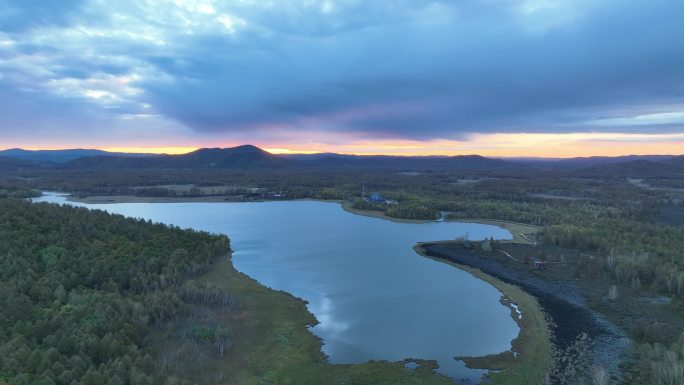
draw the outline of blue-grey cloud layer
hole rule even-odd
[[[143,126],[161,136],[167,129],[192,135],[276,136],[285,132],[341,132],[370,137],[453,138],[472,132],[554,132],[609,131],[651,133],[684,132],[684,2],[679,0],[473,0],[459,1],[396,0],[366,2],[358,0],[256,1],[84,1],[36,2],[0,0],[0,138],[21,135],[21,130],[80,132],[94,139],[108,135],[112,129],[135,136]]]

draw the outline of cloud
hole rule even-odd
[[[0,24],[2,31],[23,32],[33,28],[41,28],[51,26],[65,26],[71,22],[77,20],[81,5],[83,4],[83,0],[38,1],[32,1],[0,0]]]
[[[662,119],[684,114],[684,29],[679,16],[684,13],[684,3],[677,0],[592,1],[584,0],[468,0],[461,2],[417,0],[373,1],[350,0],[216,1],[64,1],[45,6],[23,1],[3,1],[0,6],[0,78],[4,96],[13,100],[0,107],[0,137],[36,126],[88,131],[94,138],[108,136],[108,122],[145,116],[154,120],[157,133],[184,131],[188,138],[275,138],[294,133],[319,137],[396,138],[416,140],[463,139],[474,133],[543,133],[588,132],[674,133],[683,131],[681,119]],[[129,135],[136,135],[139,127],[132,124]],[[127,132],[123,122],[117,132]]]

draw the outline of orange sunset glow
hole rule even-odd
[[[144,8],[120,3],[74,9],[54,5],[55,22],[49,22],[53,7],[35,17],[17,1],[0,31],[0,148],[49,149],[86,148],[128,153],[183,154],[199,149],[253,144],[274,154],[443,155],[476,154],[493,157],[532,157],[557,158],[684,153],[684,97],[681,86],[683,73],[679,19],[654,24],[652,20],[669,20],[680,13],[638,2],[621,11],[601,2],[519,0],[500,6],[483,0],[481,7],[436,1],[397,4],[379,1],[367,6],[357,2],[310,1],[289,3],[265,2],[175,1],[162,5],[152,0]],[[637,46],[624,30],[639,36]],[[648,22],[626,22],[637,15]],[[674,31],[649,28],[654,25]]]
[[[292,144],[277,145],[267,143],[260,147],[274,154],[308,154],[329,152],[333,153],[363,155],[392,155],[415,156],[444,155],[451,156],[456,155],[477,154],[494,157],[528,157],[563,158],[597,156],[648,155],[678,155],[684,153],[684,134],[661,134],[580,133],[554,134],[523,133],[519,134],[476,134],[464,141],[442,140],[419,141],[415,140],[358,141],[342,144],[313,143],[296,145]],[[106,151],[136,153],[178,154],[188,153],[203,147],[232,147],[243,143],[202,143],[194,146],[142,147],[130,146],[100,148]]]

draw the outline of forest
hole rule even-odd
[[[23,185],[39,189],[67,191],[77,195],[111,195],[192,197],[215,196],[229,201],[273,199],[276,192],[285,199],[303,198],[349,200],[356,209],[381,211],[390,217],[409,219],[437,219],[442,212],[449,220],[474,218],[504,220],[538,225],[544,228],[542,239],[544,243],[579,249],[606,257],[610,256],[617,281],[640,279],[642,285],[667,294],[677,294],[684,289],[684,192],[675,188],[653,187],[662,185],[663,179],[641,180],[638,185],[625,178],[579,177],[567,173],[524,170],[519,173],[496,171],[431,171],[412,173],[369,170],[325,172],[307,171],[240,171],[130,170],[125,173],[70,171],[43,174],[33,171],[26,175],[32,181]],[[400,203],[396,205],[371,203],[360,199],[364,191],[374,191]],[[195,187],[180,192],[167,186],[183,184]],[[678,178],[670,178],[668,184],[672,185]]]
[[[379,211],[390,217],[434,220],[442,215],[451,220],[488,219],[512,221],[540,226],[539,242],[543,245],[572,249],[591,257],[593,262],[582,266],[584,276],[610,280],[619,289],[641,290],[672,299],[664,319],[656,315],[629,331],[634,343],[623,363],[625,373],[630,373],[633,384],[651,384],[656,374],[666,372],[663,362],[671,362],[669,369],[684,362],[684,330],[668,329],[668,317],[684,316],[684,228],[684,195],[677,177],[645,179],[614,178],[596,175],[579,175],[558,171],[551,172],[526,170],[393,172],[368,170],[325,172],[293,170],[288,171],[164,170],[131,170],[124,173],[103,171],[93,172],[66,170],[56,173],[29,172],[20,179],[12,179],[10,184],[28,188],[67,191],[77,196],[131,195],[140,197],[169,196],[215,197],[229,201],[270,200],[277,192],[283,200],[300,198],[346,200],[356,209]],[[375,191],[399,204],[369,203],[362,195]],[[143,295],[158,291],[158,283],[151,288],[135,288],[134,295]],[[0,194],[22,197],[21,189],[4,189]],[[674,384],[684,383],[684,373],[668,373],[662,376],[675,376]],[[127,293],[139,282],[129,277]],[[183,192],[169,186],[187,185]],[[657,330],[669,330],[666,340]],[[586,274],[591,270],[602,274]]]
[[[186,230],[86,209],[46,204],[34,204],[15,198],[33,195],[31,191],[14,188],[0,188],[0,310],[0,384],[22,385],[183,384],[188,382],[169,371],[160,371],[158,359],[151,350],[149,340],[154,330],[170,320],[183,317],[191,303],[199,301],[216,301],[225,304],[232,300],[228,296],[211,294],[211,288],[186,285],[188,279],[205,271],[218,258],[228,256],[230,245],[228,237]],[[209,341],[219,350],[228,345],[227,334],[218,325],[189,325],[188,339]]]

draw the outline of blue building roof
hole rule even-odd
[[[372,193],[369,198],[371,201],[378,202],[383,202],[386,200],[383,196],[378,193]]]

